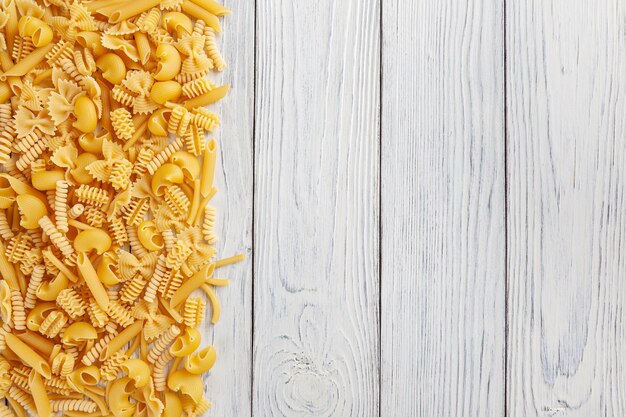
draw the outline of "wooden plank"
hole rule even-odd
[[[258,0],[257,5],[257,85],[255,151],[254,369],[253,410],[255,416],[341,416],[378,417],[379,363],[378,185],[379,49],[379,0],[361,0],[297,2],[290,0]]]
[[[230,279],[230,286],[216,289],[221,303],[221,316],[218,324],[206,329],[205,334],[217,350],[218,359],[210,374],[205,378],[206,395],[214,404],[209,414],[224,417],[251,417],[251,396],[252,264],[251,257],[252,233],[253,171],[254,58],[254,3],[249,1],[226,0],[222,3],[233,11],[223,19],[223,33],[220,38],[221,48],[228,66],[222,74],[212,78],[219,83],[231,82],[232,87],[229,95],[212,109],[221,116],[221,126],[216,132],[215,136],[219,144],[219,157],[216,172],[216,183],[219,191],[210,204],[217,208],[218,257],[226,257],[245,252],[249,258],[244,262],[216,270],[216,276]]]
[[[505,278],[505,212],[503,33],[503,2],[484,0],[461,2],[454,0],[391,0],[385,2],[383,22],[382,177],[382,309],[381,408],[385,415],[403,417],[504,416]]]
[[[521,0],[507,3],[508,99],[509,245],[510,327],[508,402],[510,416],[557,416],[562,417],[617,416],[626,414],[626,267],[625,263],[626,229],[624,190],[626,179],[624,168],[626,128],[624,109],[626,94],[626,59],[624,34],[626,30],[626,4],[621,0],[583,1],[557,0],[546,2]]]

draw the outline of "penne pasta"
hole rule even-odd
[[[0,75],[0,80],[6,81],[8,77],[12,77],[23,76],[33,69],[44,60],[45,56],[51,51],[54,46],[52,43],[36,49],[23,59],[16,63],[10,68]]]
[[[99,279],[95,269],[87,256],[84,252],[79,252],[77,259],[77,266],[80,273],[99,307],[106,311],[109,306],[109,297],[104,287]]]
[[[206,10],[208,12],[216,16],[223,16],[229,14],[230,10],[226,8],[222,5],[213,0],[191,0],[192,2]]]
[[[203,21],[212,28],[218,33],[222,31],[220,26],[219,19],[213,14],[208,11],[197,4],[189,0],[182,0],[182,10],[190,15],[195,18]]]
[[[111,340],[107,346],[103,351],[100,356],[100,360],[105,360],[111,357],[112,354],[120,351],[123,347],[125,345],[135,338],[142,330],[144,323],[141,321],[135,321],[133,324],[125,329]]]
[[[187,109],[191,109],[208,105],[216,102],[220,100],[225,97],[228,92],[230,88],[230,84],[225,84],[225,85],[215,88],[208,92],[196,97],[190,99],[185,102],[184,105]]]
[[[33,370],[30,374],[28,381],[31,394],[33,398],[37,412],[39,416],[49,416],[52,411],[49,400],[47,390],[45,386],[41,375]]]
[[[49,379],[51,375],[51,370],[46,360],[26,344],[14,335],[9,333],[5,335],[6,344],[12,351],[24,364],[29,366],[45,378]]]
[[[128,2],[123,5],[123,7],[113,6],[114,10],[109,16],[109,21],[112,23],[118,23],[138,15],[145,11],[157,6],[160,4],[161,0],[142,0],[144,1],[132,2]]]

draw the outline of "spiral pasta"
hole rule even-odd
[[[45,272],[45,267],[41,265],[38,265],[33,268],[29,282],[27,288],[24,300],[24,309],[31,309],[35,306],[36,302],[36,293],[43,280]]]
[[[14,385],[9,388],[8,396],[15,401],[21,406],[29,413],[33,415],[37,414],[34,402],[31,396],[27,392],[15,385]]]
[[[12,323],[13,327],[17,330],[25,330],[26,326],[26,314],[24,305],[24,301],[21,294],[19,290],[12,290],[11,293]]]
[[[183,139],[179,137],[167,146],[160,152],[155,156],[151,162],[147,164],[147,170],[150,175],[153,175],[159,167],[163,165],[173,154],[183,148]]]
[[[60,250],[64,257],[68,259],[72,257],[75,253],[73,248],[70,242],[65,235],[62,234],[54,225],[48,216],[44,216],[40,219],[39,223],[43,231],[50,239],[55,246]]]
[[[56,226],[59,231],[66,234],[69,230],[68,219],[68,207],[67,207],[69,187],[69,183],[64,180],[60,180],[62,181],[57,181],[56,186],[54,204],[54,209],[56,222]]]
[[[92,413],[96,411],[97,405],[95,402],[89,400],[77,399],[64,399],[62,400],[52,400],[50,403],[54,412],[63,411],[79,411],[83,412]]]
[[[78,203],[73,205],[70,209],[68,213],[68,216],[73,219],[76,219],[82,215],[85,209],[85,205]]]
[[[181,332],[179,327],[172,325],[168,330],[155,341],[146,359],[150,363],[155,363],[159,357],[163,354],[166,349],[174,340]]]

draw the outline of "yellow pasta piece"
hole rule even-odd
[[[54,45],[50,44],[36,49],[22,59],[17,63],[3,73],[0,74],[0,80],[5,81],[10,77],[22,76],[26,74],[37,66],[53,48]]]
[[[182,5],[182,10],[197,19],[201,19],[208,25],[218,32],[222,32],[218,17],[190,0],[183,0]]]
[[[125,3],[123,9],[116,5],[113,6],[114,11],[109,15],[109,21],[112,23],[117,23],[124,20],[128,19],[154,7],[159,5],[160,0],[147,0],[140,2],[129,2]]]
[[[94,297],[96,302],[103,310],[107,310],[109,306],[109,298],[102,284],[99,280],[96,271],[84,252],[79,252],[77,259],[77,267]]]
[[[5,335],[5,339],[8,347],[14,352],[23,363],[29,366],[45,378],[49,379],[51,375],[51,369],[46,360],[26,344],[11,333]]]
[[[226,8],[222,5],[218,3],[213,0],[191,0],[196,4],[200,6],[206,10],[210,13],[216,16],[223,16],[230,13],[230,10]]]

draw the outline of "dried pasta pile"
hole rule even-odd
[[[0,405],[0,416],[49,415],[86,416],[199,416],[211,406],[203,395],[202,375],[212,367],[216,357],[214,347],[201,345],[201,332],[207,307],[203,291],[212,306],[211,323],[218,321],[220,309],[214,289],[228,282],[214,277],[214,269],[241,260],[242,255],[216,261],[215,211],[207,205],[216,191],[212,181],[217,149],[216,141],[205,142],[205,135],[219,126],[219,118],[204,107],[226,96],[228,85],[216,86],[207,77],[212,70],[221,71],[226,65],[216,45],[216,34],[221,32],[219,18],[229,11],[212,0],[1,0],[0,7],[0,275]]]

